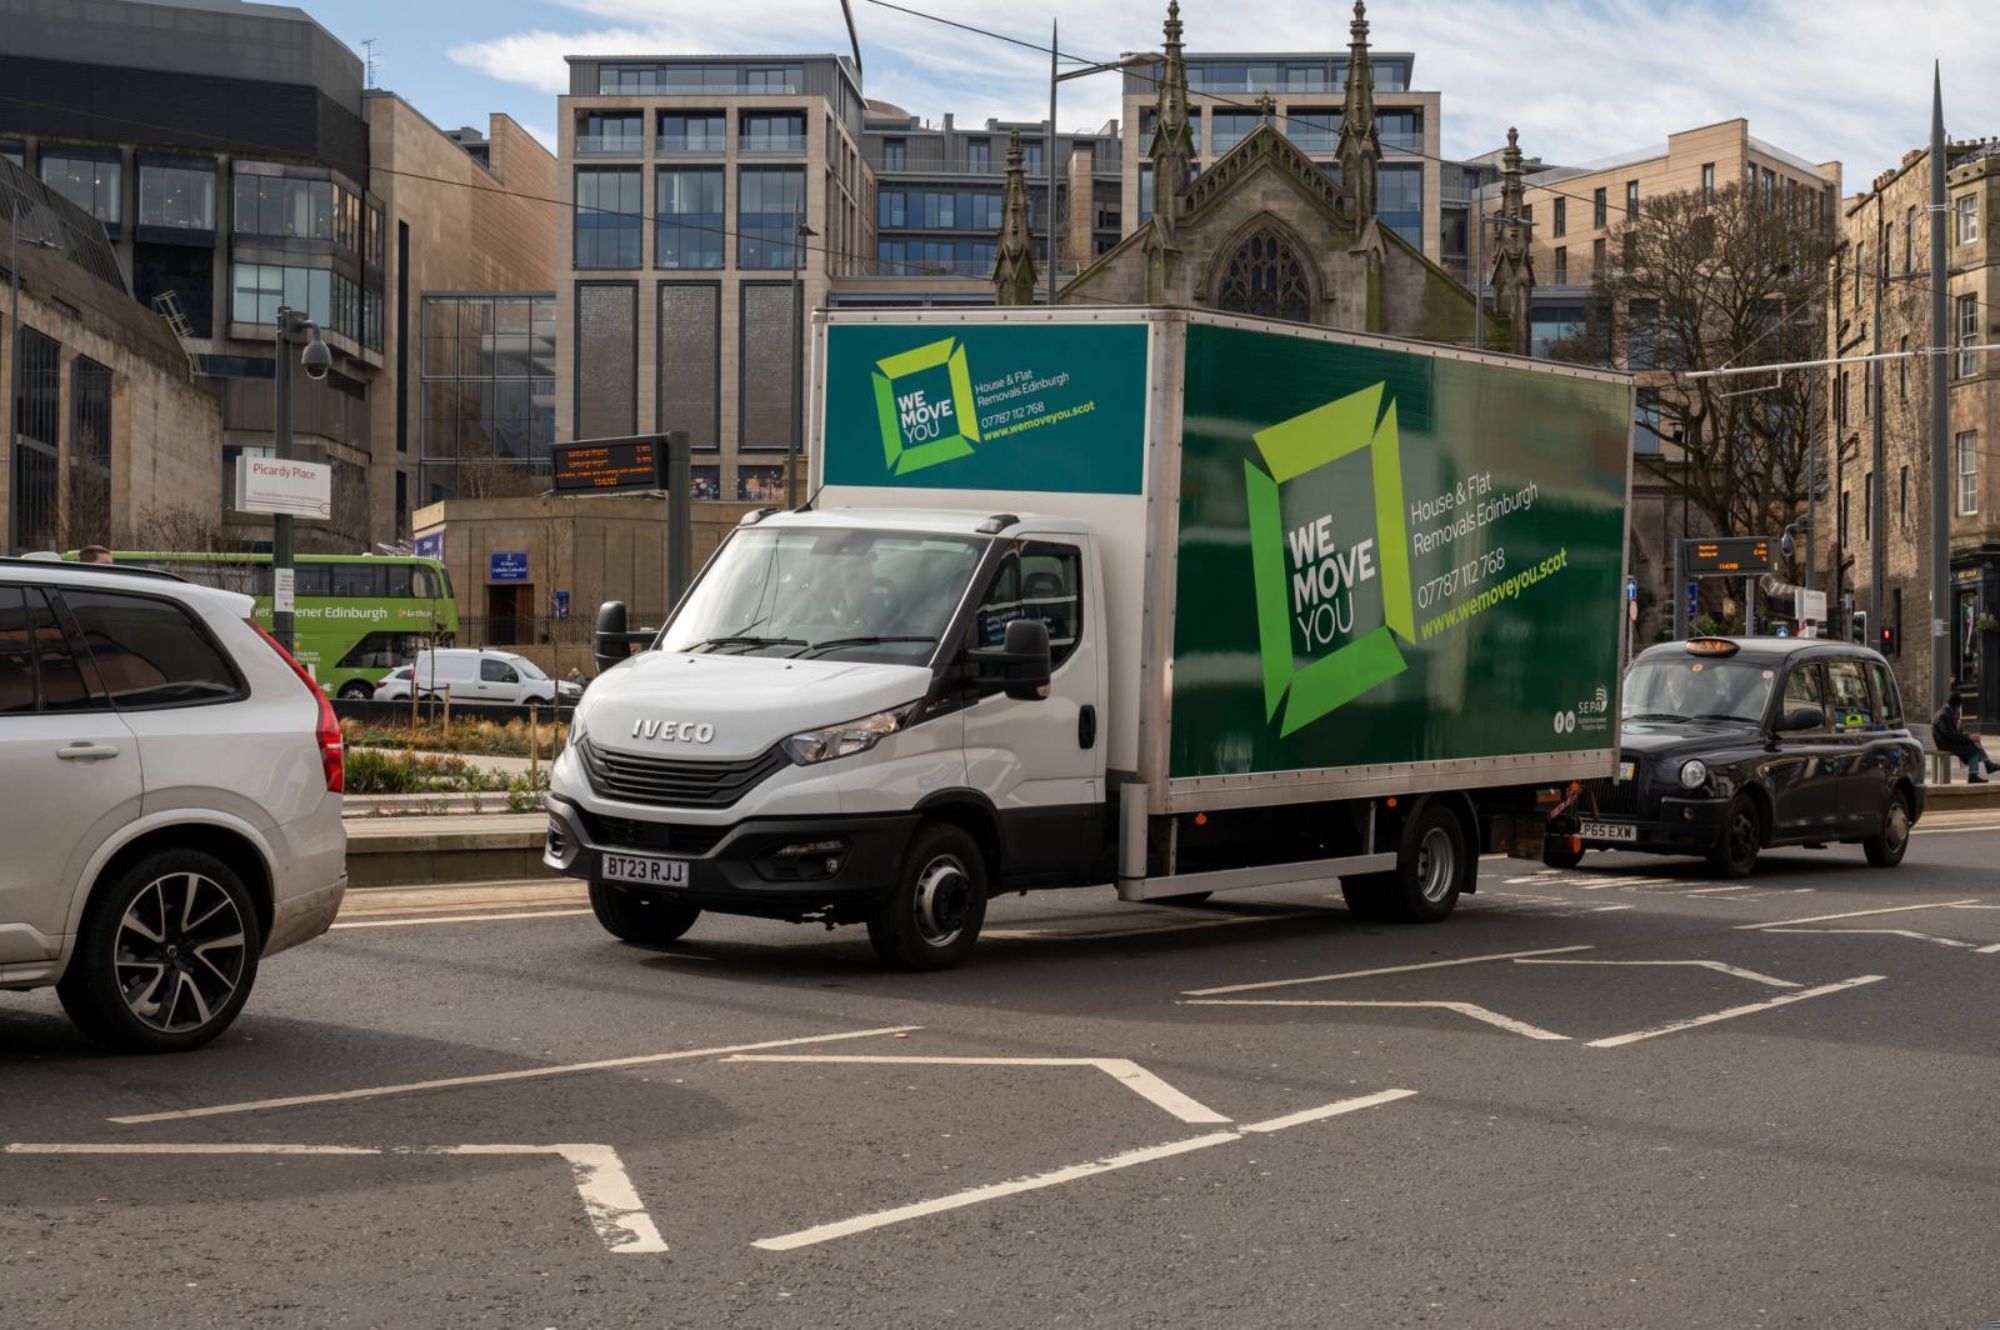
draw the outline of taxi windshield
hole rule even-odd
[[[1690,720],[1709,719],[1762,723],[1775,682],[1775,670],[1765,665],[1733,660],[1669,659],[1640,661],[1626,675],[1623,693],[1622,715],[1626,719]]]

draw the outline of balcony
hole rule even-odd
[[[726,139],[719,135],[660,135],[657,150],[660,156],[724,156],[726,149]]]
[[[642,156],[645,151],[645,141],[643,133],[617,133],[613,134],[578,134],[574,141],[574,152],[577,157]]]
[[[739,139],[738,150],[740,156],[766,156],[803,155],[807,147],[807,136],[803,134],[773,134],[754,138]]]

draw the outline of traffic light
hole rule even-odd
[[[1899,632],[1897,626],[1885,624],[1880,628],[1878,649],[1882,655],[1892,657],[1899,655]]]
[[[1851,613],[1850,640],[1857,644],[1866,645],[1872,644],[1868,631],[1868,616],[1866,611],[1855,611]]]

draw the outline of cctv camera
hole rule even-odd
[[[315,338],[306,345],[302,354],[302,365],[308,377],[316,381],[325,379],[331,367],[332,359],[330,351],[324,342]]]

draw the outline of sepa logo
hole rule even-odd
[[[1263,466],[1247,458],[1244,465],[1267,721],[1282,715],[1280,733],[1287,736],[1404,671],[1408,666],[1395,638],[1415,639],[1396,407],[1384,401],[1385,384],[1377,384],[1256,433],[1254,437]],[[1288,521],[1284,502],[1286,489],[1357,453],[1367,459],[1373,484],[1345,504],[1350,522],[1337,522],[1333,513]],[[1382,624],[1356,635],[1358,598],[1379,596]]]
[[[887,468],[896,477],[970,455],[979,439],[975,402],[964,347],[951,337],[878,361],[872,379]]]

